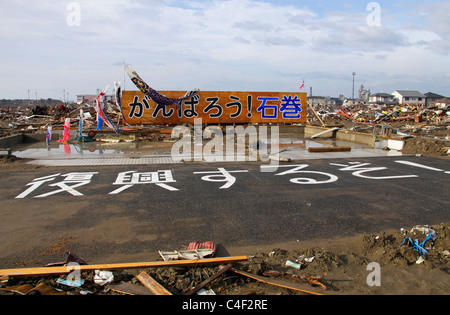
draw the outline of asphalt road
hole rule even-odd
[[[0,268],[47,263],[57,260],[56,254],[68,249],[92,263],[108,263],[140,261],[157,257],[157,250],[174,250],[193,241],[212,241],[218,243],[226,255],[227,249],[239,247],[257,248],[264,245],[279,244],[349,236],[423,224],[435,224],[449,221],[450,164],[448,159],[403,156],[369,158],[309,160],[299,163],[283,163],[271,172],[259,163],[194,164],[104,167],[45,167],[21,170],[1,170]]]

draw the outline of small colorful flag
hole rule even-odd
[[[46,140],[47,144],[50,144],[51,140],[52,130],[52,126],[48,126],[46,137]]]
[[[300,89],[303,89],[305,85],[305,81],[303,81],[302,86],[301,84]]]
[[[70,118],[66,118],[63,132],[63,138],[62,140],[58,140],[58,142],[65,143],[69,140],[70,136]]]

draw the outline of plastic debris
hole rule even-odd
[[[301,269],[301,264],[293,262],[289,260],[285,262],[286,266],[289,266],[295,268],[299,270]]]
[[[414,249],[422,255],[426,255],[428,252],[425,248],[425,244],[430,240],[434,240],[438,237],[434,234],[430,232],[422,243],[419,243],[418,239],[413,240],[409,237],[405,237],[401,245],[400,246],[401,248],[404,244],[406,245],[410,248]]]
[[[422,257],[424,256],[420,256],[415,263],[416,264],[420,264],[424,262],[426,260]]]
[[[217,244],[213,242],[209,241],[203,243],[197,242],[192,242],[188,245],[186,250],[174,251],[158,251],[163,260],[166,261],[182,259],[186,259],[190,260],[201,259],[209,258],[214,256],[217,250]]]
[[[109,283],[110,283],[114,280],[114,276],[112,272],[110,271],[95,270],[94,282],[97,284],[101,286],[103,286]]]
[[[87,262],[79,257],[75,254],[69,251],[67,251],[65,252],[66,260],[65,262],[60,262],[52,263],[45,265],[45,267],[60,266],[64,266],[69,264],[70,263],[76,263],[80,265],[87,265]]]
[[[81,287],[85,282],[86,281],[82,279],[74,280],[75,281],[59,278],[56,282],[63,285],[71,287]]]
[[[315,258],[315,256],[309,257],[305,257],[305,255],[303,255],[299,256],[296,260],[296,262],[302,262],[311,263]]]

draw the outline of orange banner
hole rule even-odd
[[[194,123],[194,119],[201,119],[204,124],[245,124],[268,123],[306,123],[307,103],[307,93],[275,92],[227,92],[201,91],[196,95],[184,101],[180,111],[175,105],[163,106],[157,104],[140,91],[123,91],[122,98],[122,109],[127,122],[132,125],[167,124],[179,125],[185,123]],[[173,91],[165,91],[160,93],[171,98],[180,98],[187,92]]]

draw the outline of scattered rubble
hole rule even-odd
[[[119,270],[93,270],[81,272],[79,282],[74,281],[66,273],[42,276],[11,276],[0,271],[0,295],[142,295],[163,293],[176,295],[195,294],[237,295],[256,294],[260,295],[325,294],[393,294],[401,293],[436,294],[448,294],[450,290],[448,280],[449,266],[450,224],[431,226],[436,236],[425,241],[428,235],[424,229],[416,228],[374,235],[366,235],[355,240],[334,242],[291,250],[275,249],[267,253],[256,253],[245,261],[231,264],[211,263],[195,264],[141,268],[123,268]],[[366,105],[354,105],[343,108],[324,107],[308,113],[309,125],[337,126],[344,129],[379,135],[380,129],[376,126],[390,126],[392,134],[405,139],[404,154],[417,154],[449,155],[450,147],[450,103],[446,99],[426,108],[410,105],[398,105],[370,107]],[[43,107],[0,107],[0,137],[46,129],[50,126],[63,129],[65,118],[71,118],[73,126],[77,128],[80,109],[89,114],[84,121],[86,128],[96,128],[96,112],[94,106],[69,104]],[[170,133],[165,132],[166,126],[159,126],[151,132],[119,136],[115,135],[99,137],[95,140],[108,142],[141,140],[162,141],[170,139]],[[389,284],[374,288],[367,285],[367,264],[375,262],[381,265],[383,277]],[[123,117],[113,107],[108,110],[112,120],[120,122]],[[0,158],[2,164],[14,162],[18,158],[4,153]],[[427,253],[418,251],[414,244],[424,248]],[[176,256],[183,256],[185,252],[175,251]]]
[[[450,146],[450,140],[442,140],[423,137],[413,137],[415,138],[406,139],[404,148],[403,148],[402,152],[406,154],[420,154],[435,155],[439,155],[444,156],[449,154]]]
[[[13,163],[18,160],[20,159],[16,157],[16,156],[8,154],[1,154],[0,157],[0,164],[6,164]]]
[[[4,105],[0,107],[0,136],[2,137],[22,133],[27,133],[39,130],[43,130],[52,125],[56,126],[60,125],[63,126],[65,118],[71,116],[78,114],[79,109],[76,104],[61,104],[57,105],[52,105],[46,106],[38,105],[26,107],[19,106],[15,107]]]
[[[450,111],[450,99],[445,99],[436,102],[430,106],[425,108],[417,105],[403,104],[405,105],[371,105],[357,104],[348,106],[344,108],[340,106],[327,106],[308,113],[308,120],[311,125],[321,126],[321,122],[315,114],[316,113],[327,126],[340,126],[345,129],[368,133],[375,133],[375,126],[389,126],[393,129],[393,133],[402,136],[426,136],[442,140],[450,140],[449,135]]]
[[[199,294],[222,295],[290,295],[381,294],[438,294],[446,295],[450,290],[448,279],[450,252],[450,223],[430,226],[420,225],[410,228],[403,228],[397,231],[365,235],[347,240],[331,241],[308,247],[299,247],[293,250],[274,249],[268,253],[257,253],[252,256],[213,258],[198,260],[177,260],[154,262],[162,265],[154,267],[127,268],[128,264],[120,264],[124,267],[108,270],[108,265],[102,265],[105,269],[97,270],[81,271],[78,279],[71,278],[71,274],[48,274],[44,276],[9,276],[5,270],[0,270],[0,294],[7,295],[157,295],[182,295]],[[367,267],[372,261],[380,265],[383,285],[374,287],[367,284],[369,272]],[[421,244],[426,252],[421,252],[406,242],[406,238]],[[72,261],[85,262],[70,252],[71,258],[66,260],[66,264]],[[93,265],[91,269],[98,267]]]
[[[406,143],[403,152],[407,154],[422,154],[447,155],[450,148],[450,99],[441,99],[426,107],[412,104],[394,105],[375,105],[355,104],[343,106],[335,105],[325,105],[318,108],[308,107],[308,124],[314,126],[324,126],[363,133],[373,134],[375,136],[392,136],[404,139]],[[80,118],[80,109],[84,114],[84,133],[95,132],[97,128],[97,116],[94,104],[42,104],[31,106],[11,106],[5,103],[0,108],[0,137],[17,134],[45,132],[49,126],[55,131],[63,129],[65,119],[70,118],[72,129],[77,130]],[[134,126],[127,131],[127,125],[116,105],[108,101],[104,108],[113,122],[125,128],[123,135],[108,135],[95,138],[95,141],[107,142],[152,141],[169,141],[171,135],[168,126]],[[134,139],[130,134],[135,134]]]
[[[316,110],[308,112],[308,121],[310,125],[317,126],[339,127],[342,130],[348,130],[363,133],[372,134],[377,137],[380,136],[390,136],[404,139],[405,145],[402,151],[405,154],[422,154],[444,156],[450,154],[450,99],[444,99],[436,102],[430,106],[425,108],[418,105],[398,105],[370,106],[362,104],[356,104],[345,107],[328,105]]]

